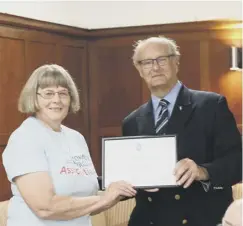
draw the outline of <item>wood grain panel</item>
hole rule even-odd
[[[211,30],[214,32],[218,31],[219,32],[231,29],[237,24],[242,24],[242,21],[238,20],[210,20],[208,21],[197,21],[180,23],[160,24],[156,25],[138,26],[122,27],[117,28],[99,29],[92,29],[89,33],[89,37],[104,37],[102,38],[110,37],[115,38],[113,37],[118,37],[135,35],[137,36],[142,35],[169,34],[181,34],[185,33],[192,34],[191,38],[195,32],[201,32],[206,33]]]
[[[99,151],[98,161],[97,164],[96,162],[97,166],[98,175],[101,175],[101,170],[102,169],[98,168],[102,166],[102,138],[109,137],[117,137],[121,136],[121,126],[113,126],[111,127],[104,127],[99,129],[98,133],[99,135],[98,140],[97,147]],[[97,153],[96,153],[94,153],[96,157]]]
[[[110,126],[119,125],[128,112],[132,111],[136,105],[140,102],[140,76],[135,73],[135,69],[132,64],[131,57],[132,52],[131,47],[114,47],[112,48],[102,48],[98,50],[98,63],[96,66],[100,74],[96,74],[99,79],[99,94],[98,98],[99,102],[99,122],[98,120],[99,127],[105,127]]]
[[[9,136],[21,123],[24,120],[25,116],[18,112],[17,107],[17,103],[20,91],[22,87],[25,82],[25,61],[24,57],[25,49],[25,44],[24,40],[0,38],[0,101],[1,105],[0,109],[1,113],[0,122],[0,185],[1,183],[0,201],[6,200],[11,197],[10,184],[7,179],[6,173],[4,168],[2,164],[2,153],[8,140]]]
[[[209,56],[208,54],[210,64],[209,67],[209,71],[212,85],[211,87],[213,91],[220,93],[219,80],[219,78],[228,73],[230,69],[230,46],[225,45],[225,44],[218,40],[209,40]]]
[[[99,129],[99,134],[103,137],[108,137],[121,136],[121,132],[122,132],[121,126],[115,126],[111,127],[104,127]]]
[[[16,40],[0,38],[0,100],[1,105],[0,109],[1,111],[0,124],[0,145],[6,144],[8,138],[11,132],[21,123],[24,118],[17,110],[17,103],[20,91],[22,87],[25,82],[25,67],[24,52],[24,48],[25,44],[23,40]]]
[[[180,80],[188,87],[194,89],[200,89],[200,41],[198,40],[194,40],[196,41],[190,40],[186,41],[178,39],[179,40],[176,40],[177,44],[180,48],[181,57],[180,62],[178,76],[179,80]]]
[[[210,75],[209,70],[209,57],[208,59],[209,51],[209,41],[207,40],[202,40],[200,43],[200,90],[210,91],[211,89]]]
[[[26,62],[26,69],[28,77],[29,77],[32,72],[41,65],[48,64],[56,63],[56,53],[55,55],[56,50],[56,46],[53,44],[42,43],[33,41],[26,43],[26,56],[25,54]]]
[[[79,90],[81,106],[81,110],[75,114],[70,114],[67,118],[64,123],[71,128],[75,129],[82,133],[85,137],[88,143],[89,137],[88,129],[89,131],[88,112],[88,102],[87,100],[88,96],[87,92],[88,88],[86,68],[86,50],[84,46],[77,47],[67,46],[58,46],[57,53],[57,60],[59,64],[69,71],[75,82]]]
[[[1,187],[0,197],[0,201],[4,201],[10,198],[11,196],[10,186],[10,182],[8,181],[4,167],[2,163],[2,153],[5,147],[4,145],[2,146],[0,146],[0,180],[1,184],[0,189]]]
[[[218,40],[210,40],[209,45],[209,57],[210,67],[211,89],[213,91],[219,93],[223,95],[227,98],[229,106],[234,115],[239,126],[242,124],[242,72],[234,72],[230,71],[230,46]]]
[[[100,142],[102,140],[98,139],[104,135],[100,133],[100,129],[103,128],[120,126],[123,119],[126,115],[137,107],[141,102],[141,80],[134,67],[131,60],[132,52],[132,40],[114,39],[112,42],[108,39],[93,43],[89,50],[89,63],[90,83],[89,92],[90,96],[89,100],[90,106],[90,133],[91,141],[90,146],[92,157],[99,174],[101,171],[100,161],[101,157]],[[109,136],[121,135],[120,133],[116,135],[115,131],[110,131]]]
[[[86,36],[88,32],[88,29],[77,28],[75,27],[58,24],[43,21],[39,21],[34,19],[25,18],[20,16],[11,15],[3,13],[0,13],[0,24],[5,25],[23,28],[23,29],[28,30],[30,29],[44,31],[48,33],[54,33],[61,34],[67,36],[67,35],[78,36]]]

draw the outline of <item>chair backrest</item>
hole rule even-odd
[[[132,211],[135,206],[135,198],[131,198],[133,199],[129,199],[120,202],[110,209],[109,209],[106,211],[104,213],[106,217],[106,226],[127,226]]]
[[[243,198],[242,195],[242,183],[239,183],[237,184],[233,186],[232,185],[233,196],[234,200],[238,199],[242,199]]]

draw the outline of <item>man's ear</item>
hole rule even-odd
[[[180,63],[180,57],[179,56],[175,56],[174,61],[174,63],[178,70]]]
[[[141,68],[139,64],[138,63],[134,63],[135,68],[136,68],[139,73],[140,76],[143,77],[142,74]]]
[[[179,67],[180,61],[180,56],[176,56],[175,60],[176,58],[176,63]]]
[[[135,62],[133,64],[135,68],[139,71],[139,64]]]

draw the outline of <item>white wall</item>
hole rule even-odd
[[[85,28],[93,29],[96,28],[122,27],[129,26],[145,25],[171,23],[205,20],[216,19],[242,19],[242,5],[241,1],[197,1],[192,1],[0,1],[0,12],[46,21]]]

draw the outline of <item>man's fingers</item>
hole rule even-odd
[[[174,171],[174,175],[175,175],[177,180],[181,179],[180,178],[185,172],[188,168],[188,163],[186,159],[183,159],[181,160],[177,163],[175,168]]]
[[[184,185],[183,188],[188,188],[192,183],[194,181],[194,177],[192,176],[191,176]]]
[[[191,171],[187,170],[178,180],[177,178],[177,183],[178,185],[182,185],[190,178],[192,174]]]
[[[188,188],[192,183],[195,180],[196,174],[194,171],[189,169],[181,178],[177,181],[178,185],[183,185],[184,188]]]
[[[184,163],[184,164],[179,167],[175,172],[176,181],[177,180],[178,180],[189,170],[189,166],[188,168],[187,164]]]

